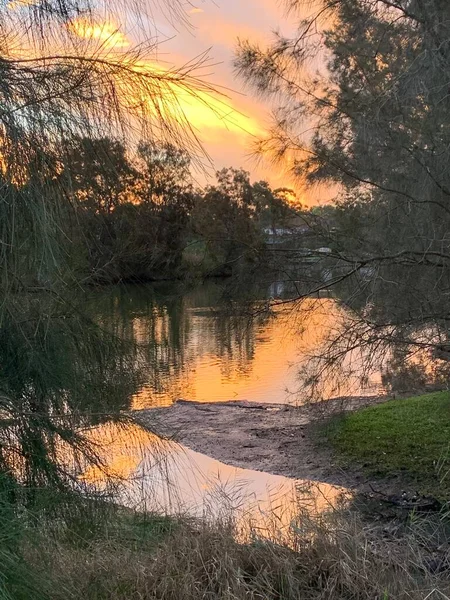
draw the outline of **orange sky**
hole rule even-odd
[[[232,62],[238,38],[264,43],[270,41],[275,30],[289,36],[295,32],[295,17],[286,18],[282,0],[188,0],[184,3],[187,19],[186,23],[171,17],[163,7],[168,5],[166,0],[141,0],[137,3],[121,1],[127,8],[116,13],[112,20],[109,1],[99,5],[98,20],[86,22],[81,19],[73,21],[68,26],[82,38],[95,40],[107,52],[129,50],[149,37],[156,42],[157,52],[150,56],[145,64],[157,69],[179,68],[202,55],[210,57],[210,62],[194,74],[227,95],[212,99],[200,91],[197,98],[177,92],[177,100],[182,108],[173,107],[175,120],[180,115],[189,122],[212,160],[212,166],[207,168],[206,175],[202,172],[196,177],[201,185],[221,167],[242,167],[251,172],[252,180],[266,179],[275,187],[286,186],[296,189],[300,202],[309,206],[327,199],[326,190],[302,193],[291,178],[281,167],[258,161],[251,155],[252,142],[263,136],[270,123],[271,104],[255,97],[242,80],[234,75]],[[14,10],[29,4],[31,0],[10,0],[8,7]]]
[[[242,167],[250,171],[253,179],[267,179],[274,187],[283,186],[295,187],[295,183],[281,168],[266,164],[259,164],[251,155],[251,146],[256,137],[262,136],[270,121],[270,104],[254,97],[241,79],[236,78],[233,72],[233,54],[238,38],[264,42],[270,41],[273,30],[279,30],[285,34],[293,33],[294,23],[286,18],[281,0],[195,0],[187,9],[190,25],[185,25],[175,20],[172,24],[167,16],[159,13],[154,7],[154,0],[145,0],[148,4],[148,16],[128,13],[125,22],[104,25],[97,28],[80,24],[77,31],[84,37],[94,37],[101,40],[106,47],[127,48],[142,39],[142,30],[150,31],[159,40],[157,62],[164,68],[179,67],[206,52],[211,58],[212,66],[199,71],[199,75],[224,91],[228,98],[211,101],[213,110],[208,110],[205,106],[204,98],[198,101],[187,96],[181,98],[183,112],[198,134],[213,162],[210,174],[216,169],[229,166]],[[315,191],[313,196],[298,198],[305,204],[316,204],[320,199],[320,191]],[[203,175],[198,177],[202,184]]]
[[[275,169],[269,165],[257,165],[255,160],[249,157],[253,136],[261,136],[270,121],[270,106],[259,100],[255,99],[250,91],[245,89],[244,82],[234,76],[232,63],[234,50],[238,38],[269,42],[273,29],[280,29],[285,33],[292,31],[292,26],[283,16],[280,0],[196,0],[194,8],[190,10],[192,29],[180,28],[175,37],[161,46],[161,53],[168,52],[167,59],[182,63],[210,48],[209,54],[216,65],[211,69],[211,81],[228,89],[229,105],[239,113],[230,117],[237,119],[237,126],[230,125],[226,120],[222,121],[214,117],[208,118],[204,109],[191,116],[207,149],[213,159],[216,168],[227,166],[243,167],[250,171],[255,179],[269,179],[274,186],[292,185],[292,181],[279,169]],[[173,33],[167,25],[162,25],[162,34],[170,37]]]
[[[206,118],[204,109],[194,121],[204,139],[206,148],[213,158],[216,167],[231,166],[241,166],[250,171],[254,179],[267,179],[274,186],[286,186],[295,188],[302,203],[310,205],[329,200],[330,195],[325,188],[304,193],[296,187],[295,182],[279,167],[275,167],[268,163],[258,165],[256,160],[250,156],[252,136],[263,135],[271,120],[271,104],[255,96],[242,79],[235,77],[232,63],[238,38],[259,42],[263,45],[271,41],[275,30],[287,36],[295,35],[298,16],[286,14],[284,0],[192,0],[194,7],[189,11],[192,30],[180,28],[174,37],[161,45],[161,52],[168,52],[167,59],[175,59],[179,64],[211,48],[209,53],[216,65],[212,70],[211,81],[227,88],[231,106],[242,114],[238,118],[239,128],[233,126],[228,132],[226,124]],[[173,33],[167,25],[162,27],[162,33],[170,37]],[[306,10],[314,10],[312,3]]]

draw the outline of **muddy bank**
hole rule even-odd
[[[310,406],[294,407],[276,404],[261,404],[239,401],[216,403],[203,403],[179,401],[169,407],[142,410],[132,413],[137,422],[161,435],[172,437],[192,449],[205,454],[230,465],[301,479],[311,479],[359,489],[370,489],[371,484],[358,471],[344,472],[335,462],[330,449],[317,446],[312,433],[314,421],[328,415],[386,401],[386,396],[337,399]]]

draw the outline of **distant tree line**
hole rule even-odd
[[[58,170],[58,186],[63,186],[72,202],[72,210],[67,212],[65,249],[81,280],[100,283],[175,278],[185,276],[229,275],[242,266],[256,264],[264,247],[264,230],[289,224],[296,212],[286,199],[286,189],[273,190],[266,181],[251,183],[249,173],[241,169],[227,168],[216,173],[215,182],[202,188],[194,183],[189,155],[171,144],[141,142],[134,152],[129,152],[123,142],[109,138],[79,137],[68,143]]]

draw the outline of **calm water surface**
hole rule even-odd
[[[92,307],[97,319],[111,327],[118,336],[139,344],[140,352],[136,359],[140,376],[139,383],[129,399],[130,408],[138,409],[169,405],[179,398],[207,402],[234,400],[244,400],[273,403],[302,402],[302,395],[298,376],[299,366],[306,357],[318,351],[325,338],[345,315],[336,302],[329,298],[312,299],[304,303],[300,311],[288,306],[269,317],[265,311],[268,298],[283,297],[284,286],[279,283],[258,291],[260,299],[251,308],[241,302],[240,298],[230,294],[226,282],[209,282],[186,292],[175,284],[120,287],[100,292],[93,297]],[[369,393],[376,393],[380,386],[380,379],[375,375],[362,389],[356,377],[346,375],[337,383],[324,384],[324,396]],[[257,318],[251,318],[250,312],[257,310],[262,314]]]
[[[274,403],[302,402],[298,373],[301,362],[308,356],[317,352],[329,333],[348,317],[332,298],[317,298],[306,301],[298,311],[288,305],[270,316],[266,309],[269,298],[285,298],[290,295],[282,283],[258,290],[257,301],[250,307],[242,300],[243,290],[237,295],[229,291],[227,282],[210,282],[188,291],[174,284],[127,286],[93,292],[89,300],[91,312],[98,323],[112,331],[118,339],[134,342],[129,347],[139,347],[131,356],[138,375],[123,409],[140,409],[168,405],[180,398],[207,402],[238,400]],[[130,506],[173,513],[186,511],[190,514],[215,516],[232,512],[244,521],[250,515],[254,525],[268,528],[268,520],[275,519],[282,528],[288,527],[302,505],[315,512],[324,510],[336,501],[342,490],[320,482],[300,482],[264,473],[232,467],[176,444],[167,443],[137,427],[122,428],[110,423],[91,429],[90,434],[103,450],[108,474],[125,483],[119,493],[121,501]],[[380,386],[376,376],[362,390],[357,377],[344,376],[337,386],[324,384],[324,396],[354,393],[374,393]],[[106,485],[104,473],[92,467],[82,474],[86,481]],[[250,318],[255,309],[259,317]]]
[[[248,535],[252,531],[279,536],[285,539],[304,511],[315,516],[333,507],[347,494],[345,489],[320,482],[295,480],[262,472],[232,467],[173,442],[165,442],[136,426],[122,427],[111,423],[91,430],[90,435],[101,444],[104,461],[109,465],[106,473],[97,467],[88,467],[81,477],[88,482],[105,489],[113,480],[119,484],[115,496],[123,504],[138,510],[148,510],[173,515],[179,514],[216,519],[234,517],[241,535]]]

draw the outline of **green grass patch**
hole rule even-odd
[[[410,398],[394,400],[378,405],[336,417],[319,426],[319,435],[332,445],[336,453],[337,460],[341,466],[362,468],[368,475],[379,477],[391,477],[401,475],[406,482],[415,484],[418,491],[443,499],[450,499],[450,392],[440,392]]]

